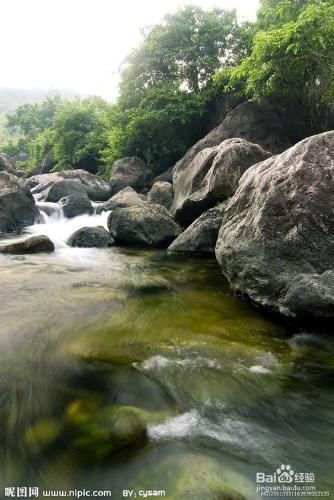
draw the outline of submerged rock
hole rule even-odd
[[[68,170],[52,173],[31,176],[28,180],[29,185],[38,199],[46,201],[46,198],[51,187],[56,182],[64,180],[75,180],[80,183],[90,199],[94,201],[105,201],[109,199],[111,194],[109,184],[96,175],[94,175],[82,169],[77,169],[73,170]],[[63,193],[58,199],[69,194],[74,194],[69,192],[67,193]]]
[[[213,453],[212,456],[208,454],[200,454],[180,448],[177,454],[158,455],[156,460],[151,464],[150,468],[142,468],[139,474],[135,476],[130,484],[130,488],[136,489],[140,488],[145,489],[152,489],[152,484],[162,484],[167,485],[168,497],[172,499],[183,500],[246,500],[246,496],[241,492],[237,491],[239,488],[248,492],[253,492],[253,485],[248,483],[244,476],[235,474],[228,474],[232,471],[221,465]],[[166,478],[166,471],[168,471],[168,475]],[[248,495],[247,498],[254,498]],[[193,439],[189,436],[189,440]]]
[[[111,193],[114,194],[127,187],[131,187],[138,192],[145,191],[149,188],[151,177],[151,172],[143,160],[135,156],[133,157],[128,157],[117,160],[112,166],[110,179]]]
[[[224,213],[224,208],[225,204],[211,209],[204,213],[197,219],[183,232],[177,237],[169,247],[168,251],[172,253],[214,253],[219,230],[221,226]]]
[[[147,196],[147,201],[150,203],[156,204],[164,206],[168,211],[172,205],[173,199],[173,188],[172,184],[168,182],[159,181],[154,183],[152,187]]]
[[[130,187],[126,187],[118,192],[105,203],[102,206],[102,210],[105,211],[113,210],[116,208],[124,208],[134,206],[140,206],[146,203],[146,197],[143,195],[137,193],[134,189]]]
[[[141,411],[133,407],[119,406],[114,406],[104,409],[97,413],[93,413],[90,418],[84,420],[81,427],[77,428],[78,436],[73,443],[74,448],[80,451],[82,460],[104,460],[120,450],[126,448],[136,448],[145,445],[147,441],[146,423],[141,414]]]
[[[91,203],[85,191],[82,193],[74,194],[61,198],[59,202],[63,210],[64,216],[68,218],[76,217],[83,214],[93,214],[93,208]]]
[[[118,243],[143,246],[166,246],[181,233],[181,228],[174,220],[166,208],[160,205],[146,204],[139,207],[117,208],[109,215],[108,222],[109,231]]]
[[[271,158],[248,169],[240,181],[240,187],[227,205],[216,247],[217,259],[234,290],[240,292],[259,304],[286,315],[301,318],[334,318],[334,131],[307,138],[278,156]]]
[[[38,211],[31,193],[26,185],[25,181],[7,172],[0,172],[0,232],[4,233],[21,230],[25,226],[32,225],[38,215]]]
[[[41,235],[29,237],[25,240],[17,242],[4,245],[0,247],[0,253],[19,254],[28,254],[44,252],[52,252],[55,248],[53,243],[47,236]]]
[[[96,247],[108,247],[114,245],[114,240],[108,231],[101,226],[95,227],[83,227],[77,230],[68,240],[67,244],[73,247],[85,247],[89,248]]]
[[[209,208],[233,195],[237,188],[240,177],[249,167],[269,157],[270,153],[266,152],[259,146],[242,139],[234,138],[223,141],[220,145],[205,149],[199,152],[189,164],[176,167],[174,173],[174,199],[171,211],[179,223],[187,225]]]
[[[47,419],[43,419],[36,422],[30,427],[26,430],[23,436],[23,442],[27,449],[29,453],[37,454],[42,453],[46,449],[55,444],[55,443],[62,435],[63,430],[61,422],[55,420]]]

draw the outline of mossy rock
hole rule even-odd
[[[62,434],[62,423],[58,421],[49,419],[44,419],[36,422],[30,427],[26,430],[23,436],[23,442],[29,452],[33,454],[38,454],[54,444]]]
[[[154,463],[148,468],[142,470],[133,480],[130,487],[134,489],[151,489],[153,483],[159,488],[163,487],[166,491],[166,498],[173,500],[246,500],[244,494],[248,494],[249,486],[242,476],[235,476],[235,482],[230,483],[229,479],[230,471],[225,468],[217,458],[187,452],[172,454],[159,460],[158,455]]]
[[[96,414],[92,414],[89,419],[83,421],[78,430],[77,436],[74,440],[73,445],[76,450],[80,452],[82,459],[102,461],[113,455],[124,448],[136,448],[145,445],[147,441],[146,423],[140,410],[131,407],[113,406],[102,410]]]
[[[92,396],[93,397],[86,397],[82,399],[78,399],[71,401],[67,407],[65,413],[65,423],[76,426],[79,425],[84,424],[89,422],[93,414],[98,411],[99,403],[100,398]]]

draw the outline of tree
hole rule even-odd
[[[28,140],[34,139],[39,133],[48,128],[52,127],[55,115],[62,102],[61,98],[58,96],[54,96],[56,97],[48,98],[40,104],[26,104],[19,106],[14,114],[7,115],[7,127],[12,128],[16,127],[24,137]]]
[[[231,71],[229,89],[235,89],[242,88],[246,96],[258,99],[264,97],[274,102],[291,106],[297,105],[308,109],[310,121],[316,123],[326,116],[326,109],[334,109],[333,95],[334,89],[334,5],[332,0],[264,0],[259,15],[259,25],[260,29],[255,36],[251,54]],[[327,127],[323,122],[322,127]]]
[[[124,156],[141,156],[156,175],[169,167],[182,156],[191,143],[196,141],[202,130],[201,116],[205,110],[206,98],[203,94],[190,93],[182,91],[175,85],[171,84],[161,83],[147,90],[145,95],[137,106],[124,111],[120,106],[115,106],[111,123],[111,128],[108,135],[108,145],[104,157],[106,164],[110,165],[117,159]]]
[[[58,109],[56,113],[52,130],[52,147],[55,158],[57,161],[56,169],[61,169],[71,167],[82,167],[96,174],[100,159],[101,153],[107,144],[107,121],[108,105],[102,98],[96,97],[82,99],[77,98],[73,101],[64,102]]]
[[[209,83],[213,73],[222,63],[226,65],[234,63],[241,55],[238,37],[239,28],[235,11],[216,9],[209,11],[205,11],[199,7],[189,6],[180,10],[175,14],[166,16],[163,22],[146,30],[144,42],[125,60],[122,74],[121,95],[123,97],[131,92],[132,96],[141,96],[147,88],[163,82],[171,83],[177,81],[184,88],[190,91],[198,92]]]
[[[212,98],[211,86],[213,74],[218,67],[227,67],[239,61],[242,56],[248,53],[249,38],[246,34],[247,30],[238,25],[235,11],[216,9],[205,11],[198,7],[191,6],[180,10],[175,14],[166,16],[163,22],[146,30],[143,42],[125,61],[121,75],[120,94],[117,107],[114,111],[105,157],[109,165],[117,157],[136,154],[144,158],[149,164],[154,172],[158,173],[167,168],[183,155],[188,147],[197,140],[203,131],[203,124],[201,119],[207,104]]]

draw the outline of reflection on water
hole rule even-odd
[[[329,337],[302,332],[289,333],[250,305],[233,296],[214,261],[167,256],[164,251],[113,249],[71,249],[60,243],[55,254],[18,257],[1,255],[0,411],[1,423],[0,432],[1,486],[25,485],[62,489],[111,489],[118,500],[123,489],[164,489],[169,499],[207,499],[242,498],[227,492],[229,488],[249,499],[257,499],[255,476],[257,471],[273,472],[281,463],[291,464],[297,470],[315,473],[317,489],[334,489],[333,466],[334,446],[333,343]],[[62,226],[62,241],[67,230]]]

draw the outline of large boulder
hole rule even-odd
[[[59,203],[61,206],[65,217],[70,218],[78,216],[84,214],[93,214],[93,208],[91,202],[88,197],[85,191],[83,193],[73,194],[60,199]]]
[[[64,180],[75,180],[80,183],[90,199],[94,201],[107,201],[111,195],[109,184],[102,180],[101,178],[86,171],[77,169],[79,170],[64,170],[66,171],[37,175],[33,176],[28,179],[28,183],[34,194],[36,194],[37,198],[41,200],[45,200],[49,190],[54,183]],[[66,194],[61,195],[66,197]],[[73,194],[72,192],[67,194]]]
[[[117,193],[112,197],[108,201],[102,205],[102,210],[105,211],[113,210],[116,208],[124,208],[134,206],[140,206],[146,203],[146,197],[143,195],[137,193],[134,189],[130,187],[126,187]]]
[[[158,204],[163,206],[169,210],[171,207],[173,200],[173,188],[172,184],[168,182],[159,181],[154,183],[147,196],[148,203]]]
[[[7,171],[0,171],[0,190],[5,189],[17,189],[15,188],[21,189],[26,191],[28,196],[32,197],[32,196],[28,187],[24,179],[22,179],[15,175],[11,174]]]
[[[0,232],[4,233],[21,230],[25,226],[32,225],[38,215],[38,210],[32,195],[30,191],[26,185],[25,181],[5,171],[1,171],[0,174]]]
[[[248,141],[259,145],[264,149],[274,154],[280,153],[290,147],[291,143],[286,135],[282,124],[279,118],[270,106],[265,103],[260,104],[252,101],[247,101],[240,104],[230,111],[221,124],[212,130],[204,137],[188,150],[184,157],[177,162],[173,169],[173,182],[177,180],[178,174],[188,167],[189,164],[199,152],[206,148],[217,146],[223,141],[230,138],[242,138]]]
[[[163,182],[168,182],[172,184],[173,184],[173,169],[174,167],[172,166],[167,170],[156,177],[154,178],[153,183],[162,181]]]
[[[16,173],[16,167],[15,162],[14,162],[4,153],[0,153],[0,171],[6,171],[10,173],[15,175]]]
[[[114,406],[100,410],[101,411],[86,416],[83,414],[86,418],[73,425],[74,430],[73,434],[74,438],[72,445],[77,452],[79,459],[86,461],[91,464],[95,464],[106,460],[116,454],[117,455],[122,449],[126,450],[127,456],[131,452],[131,448],[135,450],[145,446],[148,440],[146,426],[146,422],[142,416],[142,412],[135,407],[114,405]]]
[[[47,194],[43,196],[45,202],[57,202],[61,199],[73,195],[87,195],[87,194],[81,183],[76,179],[63,179],[65,180],[60,180],[52,184],[47,190]]]
[[[110,234],[105,228],[101,226],[95,227],[83,227],[77,230],[68,240],[67,244],[73,247],[85,247],[89,248],[94,247],[108,247],[114,245],[114,240]]]
[[[261,305],[286,315],[301,318],[334,318],[334,131],[307,138],[278,156],[269,159],[248,169],[241,179],[239,188],[226,207],[222,225],[216,247],[216,257],[234,290],[241,293]]]
[[[169,253],[198,253],[202,254],[206,253],[210,253],[214,254],[216,242],[218,237],[218,233],[222,223],[224,212],[225,202],[219,206],[213,208],[205,212],[197,219],[183,232],[172,242],[168,249]]]
[[[237,188],[240,177],[251,166],[262,161],[271,155],[260,146],[249,142],[243,139],[234,138],[223,141],[220,145],[204,149],[197,154],[187,167],[180,170],[176,169],[174,180],[174,198],[171,212],[180,224],[187,226],[205,211],[214,206],[217,202],[221,202],[233,195]]]
[[[137,157],[128,157],[117,160],[112,166],[110,181],[111,189],[111,193],[114,194],[127,187],[131,187],[138,192],[143,192],[147,191],[150,185],[151,177],[151,172],[143,160]]]
[[[55,248],[53,243],[47,236],[43,235],[36,235],[38,236],[33,236],[21,241],[7,244],[0,247],[0,253],[17,254],[30,254],[44,252],[53,252]]]
[[[118,243],[143,246],[167,246],[181,233],[181,229],[166,208],[160,205],[146,204],[142,206],[123,208],[118,208],[111,212],[108,219],[108,225],[110,233]]]

